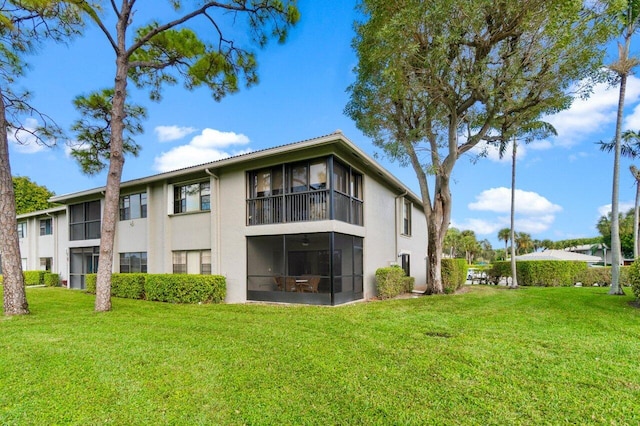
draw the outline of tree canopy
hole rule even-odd
[[[19,177],[13,177],[13,184],[16,202],[16,214],[22,214],[40,210],[44,210],[53,207],[53,204],[47,200],[56,194],[47,188],[47,187],[39,185],[27,177]]]
[[[569,107],[573,95],[586,95],[589,84],[582,84],[599,73],[604,54],[603,45],[611,33],[600,3],[562,0],[526,0],[515,2],[485,0],[463,1],[454,0],[389,2],[385,0],[362,0],[360,6],[366,20],[356,25],[357,34],[353,44],[358,54],[357,81],[349,88],[351,96],[345,112],[356,121],[356,125],[393,159],[412,166],[418,178],[427,221],[429,269],[427,293],[443,293],[440,262],[443,241],[450,222],[452,199],[449,179],[458,158],[494,135],[502,140],[522,132],[522,125],[535,122],[543,115]]]
[[[76,101],[86,121],[80,120],[74,128],[89,146],[88,151],[76,153],[86,171],[90,172],[101,166],[101,161],[108,158],[108,168],[101,233],[99,263],[97,274],[95,311],[107,311],[111,309],[110,290],[116,224],[119,210],[120,182],[124,165],[124,155],[128,152],[135,153],[139,147],[126,137],[125,132],[136,134],[142,111],[135,118],[126,103],[129,81],[141,89],[148,90],[151,100],[161,100],[162,87],[182,82],[187,90],[205,86],[218,101],[227,95],[237,92],[242,82],[249,86],[258,83],[256,54],[252,51],[251,44],[263,47],[270,38],[284,43],[290,28],[300,19],[295,0],[207,1],[196,3],[168,0],[174,12],[163,20],[156,16],[155,3],[132,0],[112,1],[104,9],[83,0],[73,2],[81,5],[88,19],[94,22],[103,34],[110,49],[105,50],[105,54],[113,53],[116,65],[113,88],[92,103],[90,97]],[[88,128],[97,120],[106,119],[104,113],[110,102],[109,128],[98,137]],[[131,114],[132,122],[127,122],[127,114]],[[200,24],[190,26],[197,18]],[[101,117],[92,116],[97,112]]]
[[[9,134],[18,143],[31,143],[54,144],[56,136],[61,135],[61,130],[49,117],[31,105],[29,92],[16,85],[16,79],[23,76],[27,68],[25,56],[32,52],[44,40],[52,40],[61,41],[76,33],[80,22],[76,5],[72,2],[49,0],[7,0],[0,3],[0,236],[0,252],[3,274],[3,308],[5,315],[20,315],[29,313],[22,271],[21,258],[16,219],[16,203],[9,156]],[[35,127],[23,125],[27,118],[34,118],[37,123]]]

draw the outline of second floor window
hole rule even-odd
[[[19,222],[17,225],[18,238],[25,238],[27,235],[27,223],[25,222]]]
[[[52,233],[52,219],[48,218],[49,219],[41,219],[40,222],[40,236],[49,235],[53,234]]]
[[[182,213],[196,211],[210,211],[210,198],[211,194],[210,187],[210,182],[206,182],[203,182],[179,186],[174,186],[174,213]]]
[[[69,206],[69,214],[70,240],[75,240],[96,239],[100,238],[101,218],[101,205],[99,200],[82,203]]]
[[[120,212],[120,220],[128,220],[142,218],[147,218],[147,193],[139,193],[137,194],[133,194],[120,197],[120,204],[119,208]]]

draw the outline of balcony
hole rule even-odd
[[[317,190],[313,191],[302,192],[250,199],[247,200],[247,225],[255,225],[310,221],[327,220],[331,219],[330,209],[331,201],[331,190]],[[334,192],[334,219],[357,225],[363,225],[363,202],[338,192]]]

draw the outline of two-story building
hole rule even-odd
[[[114,251],[114,272],[221,274],[227,279],[227,302],[268,301],[334,305],[375,296],[375,270],[380,267],[398,264],[420,285],[426,283],[426,223],[420,199],[406,186],[339,132],[330,135],[232,157],[210,163],[128,181],[121,184],[120,209]],[[99,252],[102,206],[105,187],[51,198],[65,207],[18,217],[29,228],[41,227],[50,218],[56,242],[46,251],[30,240],[21,247],[27,269],[46,266],[66,280],[70,288],[81,289],[85,287],[84,275],[97,271]]]

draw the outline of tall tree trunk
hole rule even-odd
[[[515,192],[516,170],[517,143],[514,137],[513,143],[512,158],[511,189],[511,202],[510,219],[511,257],[511,263],[512,281],[510,287],[513,288],[518,288],[517,277],[515,245]]]
[[[111,121],[110,156],[102,220],[99,261],[96,286],[95,312],[103,312],[111,310],[111,277],[113,265],[113,254],[116,226],[116,221],[118,217],[120,185],[124,164],[123,141],[125,110],[125,104],[127,89],[128,57],[126,56],[125,39],[127,20],[128,13],[122,12],[117,25],[118,41],[118,51],[116,57],[116,72]]]
[[[442,279],[441,267],[442,261],[442,240],[439,236],[440,230],[433,220],[428,220],[428,272],[426,294],[442,294],[444,290]]]
[[[612,270],[611,286],[609,292],[612,295],[625,295],[619,281],[620,275],[621,251],[621,246],[619,230],[619,178],[621,147],[621,139],[624,104],[624,99],[626,90],[627,74],[623,72],[620,76],[620,87],[615,135],[614,169],[613,173],[611,227],[611,238]]]
[[[25,290],[17,228],[15,197],[11,172],[8,143],[6,113],[3,94],[0,89],[0,236],[0,255],[2,264],[3,280],[3,307],[5,315],[20,315],[29,313]]]

